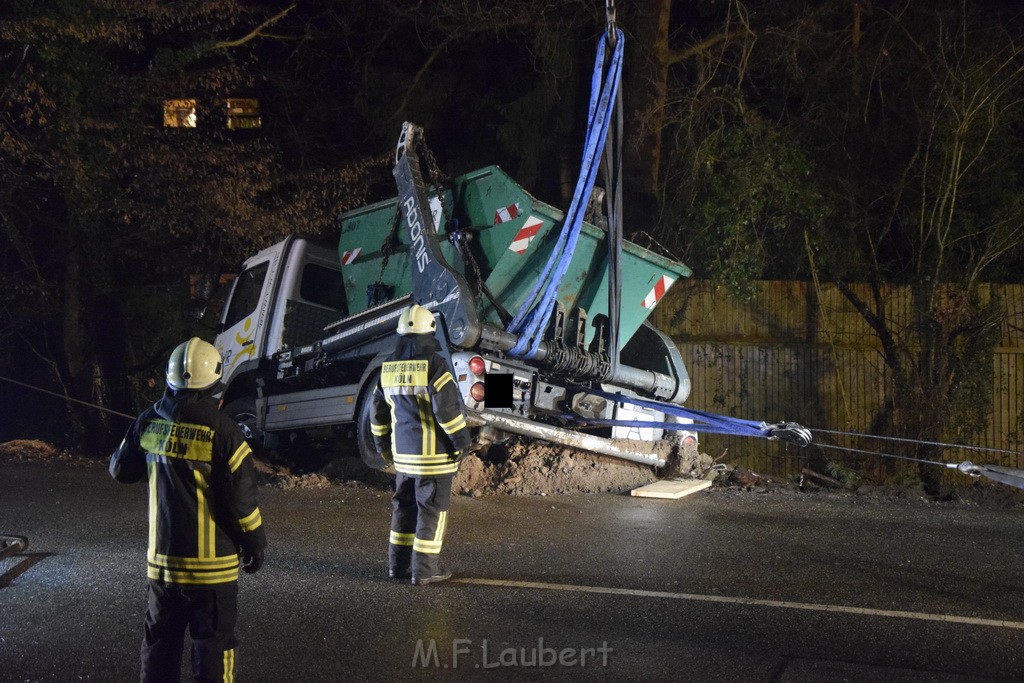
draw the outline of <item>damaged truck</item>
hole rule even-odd
[[[215,341],[224,363],[223,409],[241,424],[255,447],[271,447],[299,436],[354,442],[369,466],[382,467],[370,435],[370,399],[383,360],[395,348],[397,319],[413,301],[435,312],[440,346],[453,368],[469,421],[481,446],[516,434],[658,467],[665,465],[673,449],[696,438],[681,425],[689,420],[657,409],[660,404],[680,406],[690,393],[690,379],[674,342],[646,320],[673,283],[690,275],[688,267],[625,240],[616,246],[618,264],[609,265],[609,234],[598,202],[593,202],[570,248],[559,238],[566,214],[535,198],[495,165],[442,182],[426,182],[422,168],[431,159],[418,126],[406,123],[395,153],[396,197],[342,214],[337,246],[292,236],[246,259],[223,308]],[[539,295],[537,284],[557,259],[560,275],[546,290],[554,305],[530,337],[510,324]]]

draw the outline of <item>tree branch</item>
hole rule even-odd
[[[215,49],[226,49],[239,46],[251,40],[264,35],[262,31],[281,19],[297,7],[295,3],[265,21],[243,37],[237,39],[217,42],[214,46]]]
[[[413,92],[433,62],[440,56],[450,43],[456,39],[456,35],[450,35],[439,45],[434,49],[424,62],[413,78],[401,102],[394,112],[393,117],[398,118],[404,110]]]
[[[708,52],[711,48],[719,44],[738,38],[748,32],[735,30],[725,32],[709,37],[698,43],[682,50],[670,51],[666,57],[666,64],[670,66],[680,62]]]

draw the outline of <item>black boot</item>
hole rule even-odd
[[[427,584],[442,582],[451,578],[452,572],[444,567],[443,566],[439,566],[435,573],[429,576],[412,576],[411,583],[416,586],[429,585]]]

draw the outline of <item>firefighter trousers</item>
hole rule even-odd
[[[234,630],[237,613],[237,582],[200,588],[150,581],[144,638],[141,649],[141,679],[142,683],[159,682],[179,682],[186,627],[192,638],[192,670],[195,681],[234,681],[235,643]]]
[[[399,472],[396,476],[394,493],[392,499],[392,514],[389,550],[389,569],[399,575],[409,572],[415,577],[427,577],[437,575],[440,570],[439,558],[446,526],[451,497],[453,474],[433,476],[413,476]]]

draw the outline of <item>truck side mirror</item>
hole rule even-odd
[[[201,273],[193,273],[188,276],[189,286],[189,301],[187,309],[188,317],[199,322],[204,318],[213,292],[217,277],[215,273],[208,271]]]
[[[197,300],[189,300],[187,307],[187,317],[198,322],[204,319],[208,302]]]

